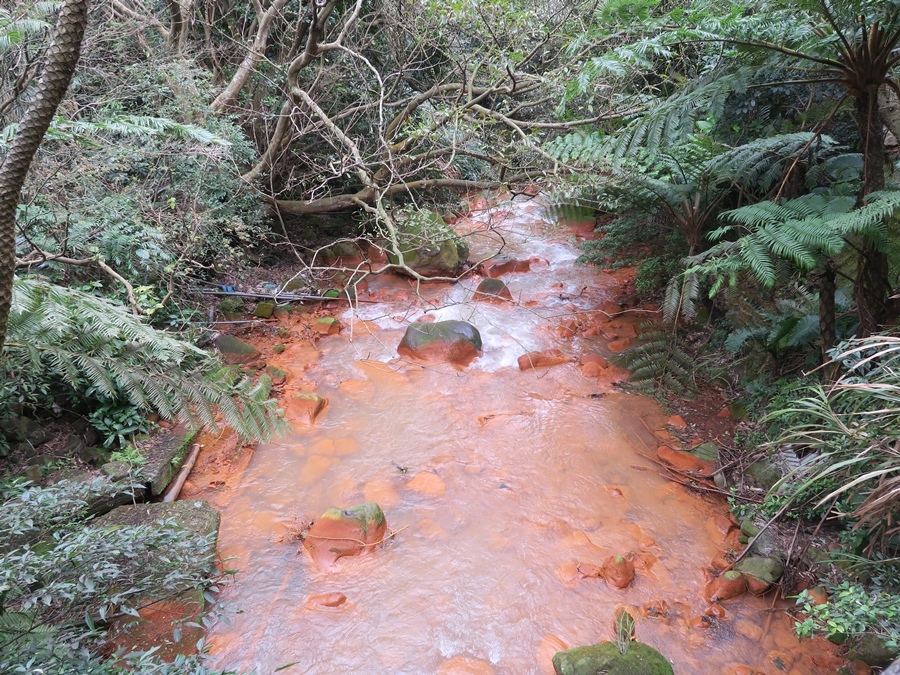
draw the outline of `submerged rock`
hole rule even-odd
[[[291,417],[312,425],[317,418],[326,407],[328,403],[328,399],[313,393],[298,393],[289,404],[288,408],[288,412]]]
[[[498,302],[503,301],[509,301],[513,300],[510,290],[504,282],[498,279],[490,278],[486,278],[480,282],[473,296],[473,300],[480,301]]]
[[[573,360],[564,354],[559,350],[554,349],[541,352],[529,352],[518,357],[518,368],[523,371],[527,370],[547,368],[562,364],[569,363]]]
[[[358,555],[365,550],[381,542],[387,529],[387,523],[382,509],[372,501],[346,509],[332,508],[325,512],[312,526],[304,541],[304,546],[318,567],[328,569],[341,557]]]
[[[615,642],[606,642],[595,645],[558,652],[553,658],[553,665],[557,675],[597,675],[601,673],[605,675],[674,675],[673,668],[661,653],[648,645],[638,642],[630,642],[625,654],[621,653]]]
[[[521,273],[530,271],[530,260],[517,260],[511,256],[501,255],[484,262],[482,266],[482,271],[485,276],[491,278],[496,278],[509,273]]]
[[[480,333],[472,324],[457,320],[450,320],[431,323],[416,322],[409,325],[397,351],[402,356],[432,362],[447,362],[464,367],[481,354],[482,344]]]

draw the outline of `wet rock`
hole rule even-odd
[[[331,592],[333,593],[318,594],[314,594],[307,597],[306,604],[310,606],[316,606],[333,608],[343,605],[347,599],[343,593],[337,592]]]
[[[732,564],[725,552],[717,551],[717,552],[710,564],[713,570],[719,572],[727,570],[731,568]]]
[[[530,271],[531,264],[529,260],[517,260],[509,256],[503,255],[499,255],[483,263],[482,268],[482,273],[486,276],[492,278],[496,278],[508,273],[522,273]]]
[[[678,430],[682,430],[687,428],[687,424],[683,418],[679,415],[673,415],[667,419],[667,424],[673,428]]]
[[[623,589],[629,586],[634,578],[634,566],[632,562],[622,556],[611,556],[603,563],[603,574],[608,584],[617,588]]]
[[[339,321],[333,317],[321,317],[313,325],[314,330],[321,335],[335,335],[340,333],[342,327]]]
[[[397,350],[400,356],[433,362],[447,362],[460,366],[466,366],[481,353],[482,343],[480,332],[471,324],[457,319],[432,323],[419,322],[410,324]]]
[[[309,424],[313,424],[317,418],[326,407],[328,403],[328,399],[312,393],[299,393],[293,399],[290,406],[290,414]]]
[[[225,334],[221,334],[214,340],[214,344],[221,354],[226,364],[231,365],[241,365],[254,366],[258,364],[261,358],[260,352],[253,346],[233,336]]]
[[[590,361],[589,363],[582,365],[580,370],[583,377],[588,378],[597,378],[603,375],[606,370],[598,364]]]
[[[383,512],[377,504],[371,502],[346,509],[330,509],[314,522],[304,541],[304,546],[318,567],[328,569],[341,557],[358,555],[383,540],[387,529],[387,523]]]
[[[715,579],[707,586],[706,593],[707,599],[711,602],[718,602],[734,598],[744,594],[747,589],[747,584],[743,575],[739,572],[733,570],[724,573]]]
[[[571,362],[571,358],[565,355],[559,350],[548,350],[543,352],[529,352],[519,357],[518,362],[519,369],[523,371],[528,370],[548,368],[553,366]]]
[[[553,665],[557,675],[595,675],[602,673],[609,675],[674,675],[673,668],[661,653],[648,645],[638,642],[630,642],[624,656],[614,642],[605,642],[600,644],[558,652],[553,658]]]
[[[399,223],[398,242],[399,251],[402,255],[404,264],[418,274],[425,277],[435,277],[456,276],[468,258],[468,246],[436,213],[420,211],[410,215],[404,222]],[[392,264],[399,264],[400,257],[395,250],[386,250],[388,258]],[[401,268],[400,273],[406,273]]]
[[[495,675],[494,669],[485,661],[463,656],[456,656],[441,664],[438,668],[437,675]]]
[[[624,351],[631,346],[631,340],[628,338],[621,338],[610,341],[607,346],[610,351],[614,353],[619,353]]]
[[[580,361],[584,366],[590,363],[594,363],[604,369],[608,367],[608,361],[600,355],[596,354],[586,354],[581,357]]]
[[[662,461],[679,471],[693,473],[704,476],[710,476],[715,470],[714,466],[689,453],[673,449],[664,445],[658,448],[657,453],[657,457]]]
[[[604,576],[604,571],[602,567],[589,563],[578,563],[578,564],[576,569],[582,578],[600,578]]]
[[[807,589],[805,589],[812,605],[822,605],[828,602],[828,593],[822,586],[814,586]]]
[[[642,608],[646,616],[654,618],[663,618],[667,616],[669,612],[669,607],[665,600],[657,599],[645,604]]]
[[[733,568],[744,575],[750,592],[756,594],[764,593],[775,583],[780,579],[783,572],[783,566],[780,561],[774,558],[758,557],[753,556],[745,558]]]
[[[495,302],[506,301],[512,301],[512,295],[509,289],[503,281],[493,278],[486,278],[480,282],[473,296],[473,300],[480,301],[491,301]]]
[[[177,427],[173,429],[158,432],[145,439],[136,440],[135,445],[139,453],[144,457],[144,461],[139,470],[140,476],[149,483],[150,491],[153,496],[162,495],[181,467],[187,455],[191,443],[197,434],[199,430],[189,430],[182,427]]]

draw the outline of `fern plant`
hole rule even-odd
[[[205,424],[215,427],[217,413],[245,438],[267,439],[282,426],[274,401],[269,398],[270,380],[264,376],[255,383],[229,369],[221,369],[217,361],[198,348],[151,328],[114,303],[73,289],[53,285],[35,278],[17,278],[6,341],[0,366],[13,383],[24,374],[60,383],[73,391],[84,393],[88,387],[108,401],[126,402],[140,409],[193,426]]]
[[[660,326],[643,328],[636,343],[612,360],[630,371],[630,383],[644,387],[650,386],[676,392],[693,392],[696,388],[694,380],[695,358],[685,350],[674,335]]]

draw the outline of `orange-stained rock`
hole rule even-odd
[[[300,485],[308,486],[313,484],[323,477],[328,470],[333,464],[333,460],[327,457],[317,455],[313,455],[307,459],[298,477],[298,481]]]
[[[596,378],[602,376],[606,370],[597,363],[590,362],[581,367],[581,373],[584,378]]]
[[[728,571],[712,581],[707,587],[706,592],[707,599],[711,602],[718,602],[737,597],[744,594],[747,590],[747,585],[743,575],[738,572],[732,571]]]
[[[627,349],[631,346],[631,340],[628,338],[621,338],[610,341],[607,346],[609,350],[615,353],[619,353]]]
[[[726,406],[717,413],[716,417],[721,418],[730,418],[731,416],[730,407]]]
[[[383,478],[377,478],[365,484],[363,488],[363,495],[366,501],[378,503],[384,507],[389,509],[397,505],[400,500],[399,494],[390,480]]]
[[[396,351],[401,357],[423,360],[429,362],[448,363],[464,367],[481,354],[482,340],[479,331],[468,322],[455,320],[433,322],[419,321],[410,324]]]
[[[513,299],[510,290],[504,282],[498,279],[492,278],[485,278],[479,284],[473,295],[473,300],[478,301],[496,302],[509,301]]]
[[[429,471],[421,471],[414,476],[406,485],[407,489],[426,495],[433,496],[438,496],[444,494],[445,490],[445,482],[436,474]]]
[[[536,656],[536,663],[541,675],[557,675],[553,666],[552,659],[557,652],[569,650],[570,646],[560,638],[554,635],[545,635],[542,640],[538,648]]]
[[[871,667],[863,661],[859,660],[854,660],[847,664],[847,666],[850,670],[853,675],[869,675],[873,672]]]
[[[530,271],[531,262],[528,260],[517,260],[508,256],[498,256],[490,260],[486,261],[482,265],[482,273],[487,277],[492,278],[496,278],[508,273],[522,273]]]
[[[584,578],[599,578],[604,576],[604,570],[602,567],[589,563],[578,563],[577,568],[580,575]]]
[[[657,457],[677,470],[683,472],[697,473],[702,476],[708,476],[715,472],[715,468],[712,464],[703,461],[689,453],[673,449],[667,446],[660,446],[657,451]]]
[[[693,617],[687,621],[689,627],[695,630],[704,630],[709,628],[711,624],[711,620],[708,616],[702,615],[704,616],[699,616]]]
[[[716,603],[712,603],[704,610],[703,614],[707,616],[714,617],[717,619],[724,619],[726,615],[725,609],[720,605]]]
[[[813,605],[822,605],[828,603],[828,593],[822,586],[813,586],[806,589],[808,595]]]
[[[766,581],[757,578],[748,574],[744,575],[747,585],[747,591],[754,595],[763,595],[772,588],[772,584]]]
[[[339,321],[332,317],[320,317],[315,323],[313,327],[320,335],[335,335],[340,333],[342,327]]]
[[[719,572],[727,570],[732,567],[732,563],[725,552],[718,550],[711,562],[711,566],[715,571]]]
[[[712,534],[717,534],[723,538],[727,536],[730,532],[738,527],[732,520],[723,514],[718,514],[707,519],[707,530]]]
[[[661,618],[666,617],[669,612],[669,607],[665,600],[657,599],[645,604],[642,608],[647,617]]]
[[[287,414],[290,420],[310,424],[314,423],[316,419],[322,412],[327,407],[328,399],[312,393],[299,393],[292,398],[288,403],[287,408]]]
[[[637,337],[637,333],[633,324],[624,322],[620,320],[614,320],[609,323],[607,330],[609,331],[618,338],[623,338],[632,339]]]
[[[753,642],[757,642],[763,638],[764,631],[762,626],[748,618],[746,619],[739,620],[735,623],[734,628],[736,633],[745,637]]]
[[[441,664],[437,670],[437,675],[494,675],[495,671],[487,662],[468,657],[460,656],[456,656]]]
[[[630,585],[634,577],[634,566],[631,561],[621,556],[611,556],[603,563],[603,574],[608,584],[617,588],[623,589]]]
[[[580,361],[584,366],[590,363],[594,363],[598,365],[602,368],[607,368],[609,364],[607,360],[598,354],[591,353],[582,355]]]
[[[726,675],[765,675],[765,673],[753,669],[747,666],[743,665],[731,665],[728,670]]]
[[[330,593],[320,594],[314,594],[307,597],[306,604],[312,606],[332,607],[337,607],[345,603],[347,599],[343,593],[335,592]]]
[[[581,324],[575,319],[568,319],[561,322],[557,329],[557,334],[561,337],[569,338],[575,335],[579,329]]]
[[[523,371],[534,369],[548,368],[553,366],[571,362],[571,358],[563,354],[560,350],[555,349],[542,352],[531,352],[524,354],[518,358],[518,363],[519,369]]]
[[[304,540],[304,546],[318,567],[328,571],[340,557],[357,555],[383,541],[387,528],[386,520],[380,507],[371,501],[361,505],[347,509],[330,509],[314,522]]]
[[[687,428],[687,424],[684,420],[680,415],[673,415],[667,419],[667,424],[675,429],[680,430]]]

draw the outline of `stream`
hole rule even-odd
[[[313,674],[553,674],[551,659],[557,650],[614,639],[613,614],[621,606],[635,615],[637,639],[662,651],[678,673],[822,673],[831,648],[818,641],[797,642],[789,616],[772,609],[771,597],[745,596],[722,603],[723,616],[704,619],[707,565],[724,546],[726,505],[664,478],[652,458],[666,432],[666,416],[652,400],[624,393],[613,384],[625,374],[612,366],[597,377],[584,377],[576,360],[587,353],[610,356],[607,337],[573,335],[565,328],[574,316],[593,318],[614,299],[621,278],[575,262],[578,255],[571,226],[548,223],[540,200],[521,196],[477,211],[454,225],[469,240],[473,262],[498,252],[531,262],[530,271],[503,275],[515,302],[472,302],[477,275],[455,284],[427,284],[418,289],[408,280],[390,275],[372,277],[358,307],[336,311],[344,330],[315,343],[295,342],[270,361],[289,372],[284,396],[311,390],[330,401],[313,425],[295,424],[293,434],[258,448],[233,489],[221,501],[220,553],[239,574],[221,596],[235,611],[212,627],[208,639],[217,667],[267,675],[277,672]],[[393,538],[360,556],[342,558],[331,572],[319,571],[294,535],[330,507],[343,508],[374,500],[384,509]],[[482,334],[484,353],[464,369],[402,361],[395,351],[408,323],[424,318],[469,320]],[[582,578],[578,564],[601,565],[609,555],[632,556],[636,571],[633,583],[623,591],[598,578]],[[527,351],[558,349],[575,361],[547,369],[520,371],[516,359]],[[313,598],[330,593],[344,593],[347,601],[335,607],[321,606]],[[637,310],[627,320],[639,324],[647,315]]]

